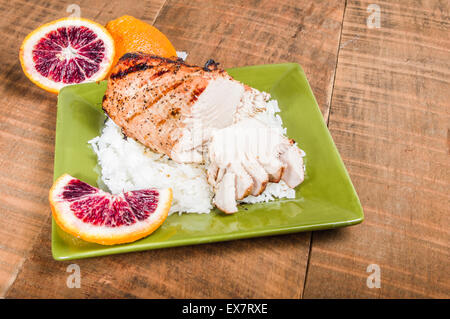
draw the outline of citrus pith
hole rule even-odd
[[[111,245],[132,242],[147,236],[160,227],[168,215],[172,200],[172,192],[171,188],[163,189],[149,189],[127,192],[115,195],[103,191],[66,174],[56,180],[49,193],[49,200],[53,216],[57,224],[65,231],[86,241],[107,245]]]
[[[22,44],[19,53],[20,62],[25,75],[35,84],[49,92],[58,93],[61,88],[67,85],[100,80],[104,79],[112,66],[115,54],[114,41],[108,31],[102,26],[88,19],[69,17],[50,22],[41,26],[27,35]]]

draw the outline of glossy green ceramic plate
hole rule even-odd
[[[282,234],[340,227],[360,223],[363,219],[363,212],[359,200],[346,170],[326,126],[304,73],[299,64],[278,64],[237,68],[228,70],[230,74],[238,80],[260,90],[269,92],[279,103],[282,118],[289,137],[295,139],[306,154],[306,179],[297,189],[295,199],[285,199],[263,204],[241,205],[238,214],[226,215],[218,211],[207,214],[187,214],[170,216],[160,228],[148,237],[132,243],[113,246],[104,246],[83,241],[64,232],[53,221],[52,234],[52,249],[53,257],[58,260],[66,260],[176,246],[188,245],[262,236]],[[99,134],[103,126],[105,116],[101,108],[101,103],[107,82],[68,86],[60,91],[58,102],[54,172],[55,179],[65,172],[93,185],[97,185],[99,178],[96,156],[86,142]]]

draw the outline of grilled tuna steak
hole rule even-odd
[[[219,68],[214,62],[209,61],[204,68],[185,64],[181,59],[169,59],[138,53],[130,53],[123,56],[113,70],[108,83],[108,87],[103,100],[103,108],[112,120],[122,128],[124,134],[140,142],[156,152],[165,154],[177,162],[203,162],[201,147],[209,138],[211,129],[227,127],[233,123],[233,117],[245,88],[241,83],[232,79],[224,70]]]

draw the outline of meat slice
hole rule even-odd
[[[249,175],[249,174],[244,168],[240,162],[235,162],[231,164],[231,167],[226,171],[230,171],[233,172],[236,176],[236,182],[235,180],[236,188],[236,194],[235,199],[240,200],[244,198],[250,194],[252,190],[253,186],[253,181],[252,176]]]
[[[235,188],[235,184],[236,178],[235,174],[231,172],[227,172],[222,179],[217,185],[215,194],[214,203],[218,208],[224,212],[229,214],[237,212],[237,204],[235,198],[236,191]]]
[[[213,132],[208,150],[210,163],[208,169],[208,182],[213,186],[218,197],[215,201],[219,203],[218,207],[226,213],[232,213],[236,204],[236,200],[240,200],[249,195],[258,196],[264,191],[269,181],[278,182],[282,179],[290,187],[294,188],[302,182],[304,177],[303,156],[302,152],[293,142],[276,130],[269,127],[264,123],[254,118],[248,118],[240,121],[228,127]],[[231,203],[231,191],[226,192],[224,187],[231,187],[235,192],[234,203]],[[234,175],[234,182],[232,187],[230,177],[224,177]]]
[[[269,177],[269,182],[276,183],[280,181],[285,169],[286,165],[286,164],[282,163],[279,159],[275,158],[273,160],[268,163],[264,163],[262,164]]]
[[[251,195],[256,196],[260,195],[265,189],[269,180],[269,176],[265,169],[260,165],[256,159],[247,155],[246,160],[242,163],[245,169],[252,178],[253,184],[251,192]]]
[[[295,146],[291,145],[280,157],[282,161],[287,165],[282,176],[282,180],[290,187],[293,188],[297,186],[302,183],[304,179],[303,156],[299,149]]]
[[[209,61],[204,68],[185,64],[182,60],[165,58],[139,53],[128,53],[123,56],[114,68],[108,81],[108,86],[102,104],[103,109],[116,124],[120,126],[126,135],[140,142],[156,152],[165,154],[174,160],[181,163],[192,162],[198,163],[203,161],[202,147],[209,138],[212,130],[227,127],[233,123],[233,117],[245,88],[243,84],[233,79],[213,62]]]

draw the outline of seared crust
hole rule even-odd
[[[183,120],[190,116],[192,106],[211,80],[219,76],[228,76],[224,70],[220,69],[214,61],[208,61],[204,68],[186,64],[180,59],[171,59],[140,53],[126,53],[119,61],[112,71],[102,105],[103,109],[114,122],[121,127],[124,134],[140,142],[155,151],[170,156],[172,148],[178,141],[182,134],[181,130],[185,125]]]

